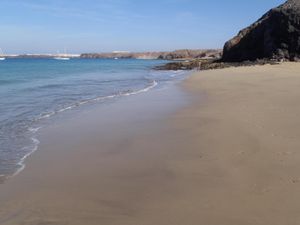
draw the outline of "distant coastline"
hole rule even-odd
[[[50,59],[61,56],[61,54],[4,54],[3,56],[9,59],[9,58],[14,59],[32,59],[45,59],[49,58]],[[63,55],[72,58],[80,58],[80,54],[65,54]]]
[[[181,60],[199,58],[206,58],[204,57],[213,58],[217,58],[221,57],[222,50],[218,49],[200,49],[198,50],[184,49],[182,50],[169,51],[151,52],[136,52],[116,51],[104,53],[93,53],[71,54],[65,54],[63,55],[72,58],[95,59],[146,59],[175,60]],[[36,59],[42,58],[44,59],[48,58],[51,59],[60,56],[59,54],[7,54],[3,56],[7,57],[5,58]]]

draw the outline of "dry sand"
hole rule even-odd
[[[54,126],[42,139],[41,149],[28,160],[26,170],[18,176],[0,187],[0,224],[24,224],[28,225],[45,224],[57,224],[150,225],[296,225],[300,224],[300,104],[300,64],[286,63],[281,65],[234,68],[196,73],[183,84],[184,88],[194,96],[192,104],[164,119],[149,117],[128,124],[119,121],[113,126],[107,121],[104,128],[112,127],[105,132],[101,131],[100,123],[83,118],[79,123],[67,123],[62,126]],[[168,99],[159,101],[153,97],[152,102],[161,108]],[[136,118],[141,115],[132,112],[127,115]],[[112,118],[118,117],[112,114]]]

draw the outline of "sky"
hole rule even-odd
[[[238,31],[260,18],[266,11],[284,2],[283,0],[175,0],[0,0],[0,33],[0,46],[6,54],[39,53],[55,53],[66,48],[69,53],[125,51],[166,51],[189,48],[189,49],[222,48],[225,42],[238,33]]]

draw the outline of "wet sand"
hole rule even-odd
[[[295,225],[300,223],[300,140],[300,104],[300,64],[287,63],[280,65],[233,68],[196,73],[181,85],[186,94],[168,91],[142,95],[97,109],[81,113],[76,117],[61,123],[57,123],[40,134],[41,148],[26,161],[27,167],[21,174],[0,186],[0,224],[88,224],[163,225],[176,224],[197,225],[201,224],[212,225],[267,225]]]

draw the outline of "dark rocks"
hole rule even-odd
[[[300,0],[289,0],[282,5],[267,12],[263,17],[253,24],[239,32],[237,36],[227,42],[224,47],[222,61],[227,62],[239,62],[247,60],[253,60],[265,58],[279,60],[298,60],[300,57]]]
[[[199,60],[193,60],[189,61],[180,61],[168,63],[161,66],[158,66],[153,69],[160,70],[191,70],[200,67],[201,63]]]
[[[182,50],[176,50],[172,52],[166,52],[161,54],[158,58],[161,59],[169,60],[180,59],[186,59],[205,58],[220,58],[221,56],[222,50],[217,49],[213,49],[195,50],[184,49]]]
[[[168,63],[164,65],[156,67],[153,69],[160,70],[205,70],[220,69],[232,67],[250,66],[263,65],[269,64],[271,65],[278,64],[278,62],[274,60],[263,59],[259,60],[252,61],[234,62],[223,62],[219,60],[199,59],[194,59],[194,60],[182,62],[176,62]]]

